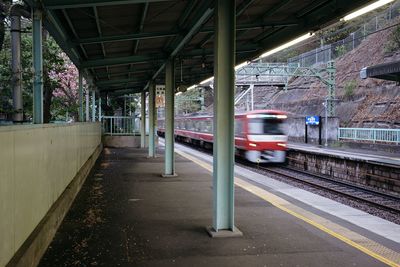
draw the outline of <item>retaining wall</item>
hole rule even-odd
[[[357,160],[345,156],[341,157],[330,155],[293,149],[290,149],[287,154],[288,160],[288,165],[302,170],[328,176],[335,179],[347,181],[372,187],[382,190],[395,193],[400,194],[400,168],[396,166],[371,162],[364,160]]]
[[[56,124],[9,126],[0,127],[0,249],[0,266],[5,266],[20,248],[42,220],[53,205],[86,163],[101,146],[101,128],[99,123],[78,123],[74,124]]]
[[[305,117],[289,117],[284,127],[285,131],[287,134],[290,141],[299,142],[304,142],[305,138]],[[334,142],[338,140],[338,136],[339,120],[337,117],[328,117],[328,143]],[[319,126],[308,126],[308,143],[313,144],[318,144],[319,132]],[[326,127],[325,118],[321,117],[321,124],[322,128],[321,130],[322,144],[324,144],[325,140]]]

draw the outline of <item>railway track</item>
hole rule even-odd
[[[302,183],[343,196],[347,197],[354,200],[363,202],[378,208],[400,215],[400,198],[396,196],[360,186],[342,181],[335,180],[322,176],[287,167],[271,167],[259,166],[258,168],[266,172],[269,172],[279,176]]]
[[[304,185],[307,187],[317,189],[320,195],[333,199],[335,199],[340,202],[365,211],[379,217],[393,221],[397,223],[399,222],[398,218],[400,217],[400,197],[395,195],[385,193],[374,189],[344,181],[335,180],[326,176],[311,173],[285,166],[267,166],[253,164],[240,158],[236,158],[236,163],[257,172],[261,171],[264,175],[269,173],[274,174],[275,178],[284,182],[289,181]],[[212,150],[196,147],[180,142],[180,144],[207,154],[212,155]],[[353,202],[360,204],[355,206],[351,203]],[[344,199],[352,200],[350,201],[345,201]]]

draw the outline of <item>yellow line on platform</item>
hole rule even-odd
[[[334,237],[357,249],[389,266],[396,267],[400,267],[400,254],[350,230],[312,213],[296,206],[289,202],[265,190],[243,180],[239,178],[235,177],[235,185],[236,185],[268,202],[277,208],[309,224]],[[196,158],[182,151],[176,150],[176,153],[192,161],[212,173],[212,167],[210,164]],[[361,246],[359,243],[366,244]],[[329,225],[329,228],[323,225]]]

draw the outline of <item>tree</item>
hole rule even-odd
[[[53,117],[57,119],[64,116],[67,111],[74,119],[74,121],[78,121],[79,95],[79,89],[78,78],[79,74],[78,70],[72,62],[68,58],[65,54],[61,54],[64,61],[64,70],[58,72],[54,70],[49,72],[49,77],[52,83],[57,84],[52,94],[54,98],[52,103]]]
[[[202,105],[201,101],[202,95],[202,90],[204,89],[195,88],[197,89],[187,91],[176,97],[176,108],[178,113],[187,114],[188,114],[201,111]]]
[[[0,51],[2,51],[6,32],[5,21],[8,15],[11,4],[12,4],[12,0],[0,0]]]
[[[67,70],[72,68],[72,64],[52,37],[48,36],[47,32],[43,31],[43,73],[44,91],[43,100],[44,123],[50,122],[52,119],[56,119],[60,114],[64,114],[68,111],[73,110],[75,106],[67,107],[67,103],[61,103],[57,97],[57,103],[52,105],[55,90],[61,88],[60,84],[63,79],[63,75],[57,78],[51,77],[50,73],[63,73],[68,76],[70,74]],[[33,77],[32,68],[32,36],[28,33],[31,28],[31,21],[24,19],[22,24],[23,26],[23,32],[21,36],[21,54],[22,76],[24,111],[25,120],[31,120],[32,116],[32,97],[33,99],[32,84]],[[5,31],[4,38],[3,48],[0,52],[0,115],[4,113],[9,119],[13,113],[12,100],[11,75],[11,39],[9,31]],[[74,101],[63,99],[72,105]],[[77,80],[78,74],[74,73]],[[1,36],[1,26],[0,28],[0,38]],[[51,108],[55,109],[51,113]],[[67,86],[69,83],[63,83]],[[68,75],[65,73],[67,71]]]
[[[0,113],[10,118],[13,114],[12,99],[11,76],[12,76],[11,65],[11,41],[10,32],[6,30],[4,37],[3,49],[0,52]],[[21,43],[21,62],[23,97],[25,117],[28,119],[32,117],[32,38],[27,34],[22,34]],[[23,27],[28,29],[31,23],[27,21],[23,21]]]
[[[53,95],[54,90],[59,87],[59,80],[51,79],[50,73],[63,73],[66,69],[65,55],[60,48],[53,38],[45,34],[45,38],[43,38],[43,80],[44,84],[43,93],[43,119],[44,123],[48,123],[52,119],[51,110]]]

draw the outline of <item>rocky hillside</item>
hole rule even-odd
[[[338,101],[336,113],[340,120],[341,126],[350,127],[400,128],[400,87],[394,82],[375,79],[368,79],[364,80],[360,79],[359,74],[360,70],[365,67],[400,59],[400,51],[395,51],[389,54],[385,52],[385,48],[392,37],[392,32],[397,26],[371,35],[366,38],[358,48],[344,55],[336,61],[337,72],[336,83],[337,85],[336,94]],[[322,104],[327,94],[327,87],[315,78],[311,78],[297,77],[292,79],[286,92],[277,88],[255,87],[255,108],[273,108],[285,110],[291,113],[295,116],[314,115],[324,115],[324,108]],[[244,105],[238,108],[243,109]]]

